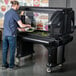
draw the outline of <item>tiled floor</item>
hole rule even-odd
[[[65,57],[66,55],[66,62],[65,62],[63,70],[59,72],[59,71],[51,73],[47,73],[46,70],[47,56],[47,52],[46,48],[42,49],[43,46],[41,45],[37,45],[41,47],[39,48],[43,50],[41,50],[34,48],[36,49],[35,54],[36,52],[36,56],[32,59],[29,59],[25,60],[25,65],[16,70],[10,71],[6,70],[2,70],[0,67],[0,76],[76,76],[76,36],[75,38],[76,34],[75,35],[76,31],[75,30],[75,33],[73,34],[74,38],[74,40],[66,46],[65,54],[66,52]],[[2,49],[0,48],[0,65],[2,61],[1,60],[2,60],[2,56],[1,53]],[[24,63],[22,61],[19,63]],[[35,45],[36,47],[38,46],[36,45]]]

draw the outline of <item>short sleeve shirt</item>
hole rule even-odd
[[[17,13],[14,9],[11,8],[10,10],[5,13],[4,20],[4,35],[7,36],[16,36],[17,34],[17,21],[21,20],[20,19],[19,15]]]

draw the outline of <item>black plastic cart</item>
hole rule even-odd
[[[21,12],[22,10],[25,11],[29,11],[43,13],[41,12],[46,13],[48,13],[49,15],[49,22],[47,23],[48,25],[48,31],[39,30],[35,30],[35,31],[30,33],[28,32],[18,32],[18,43],[17,50],[20,50],[20,52],[17,52],[17,57],[26,56],[24,55],[32,54],[34,53],[33,48],[33,44],[35,43],[39,44],[43,44],[48,50],[48,57],[47,72],[49,72],[54,71],[58,65],[58,68],[62,67],[64,62],[65,62],[64,51],[65,53],[65,48],[66,44],[67,44],[73,40],[73,36],[71,35],[74,31],[74,12],[72,8],[57,8],[53,7],[55,8],[51,7],[29,7],[21,6],[20,8]],[[46,36],[43,36],[39,33],[43,33],[45,34],[46,32]],[[27,50],[26,54],[24,51],[21,50],[25,49]],[[53,14],[51,16],[50,18],[50,14]],[[32,51],[27,51],[30,50]]]

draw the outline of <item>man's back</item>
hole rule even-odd
[[[18,15],[15,10],[14,9],[10,9],[10,10],[6,12],[4,22],[4,34],[5,36],[9,36],[16,35],[17,25],[17,20],[19,20],[20,19]],[[18,16],[18,19],[17,17]]]

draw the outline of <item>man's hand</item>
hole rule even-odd
[[[30,28],[31,28],[31,25],[29,24],[23,24],[21,20],[20,20],[17,22],[21,28],[27,28],[25,27]]]
[[[27,24],[26,25],[27,28],[31,28],[31,25]]]
[[[16,28],[20,31],[25,31],[25,29],[23,28]]]
[[[24,15],[24,11],[21,11],[20,15]]]

